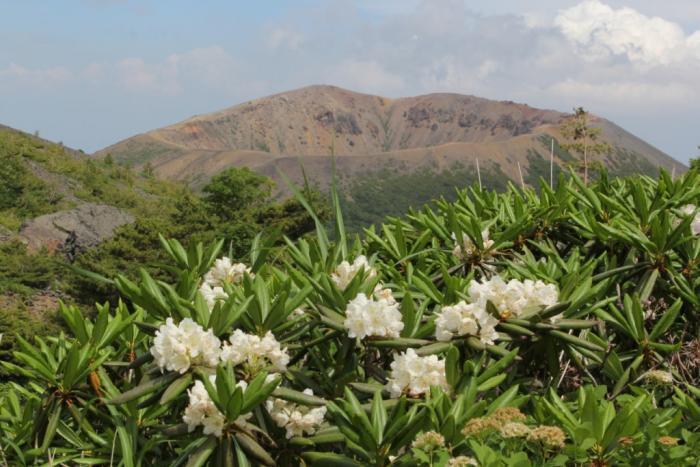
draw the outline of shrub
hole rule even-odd
[[[474,188],[459,192],[455,202],[445,201],[366,231],[364,239],[347,237],[335,194],[334,242],[329,241],[323,222],[314,216],[315,235],[273,247],[277,239],[255,236],[245,265],[221,256],[222,241],[185,247],[175,240],[161,240],[169,279],[157,280],[144,269],[136,281],[119,274],[112,279],[121,296],[119,303],[99,305],[94,319],[86,319],[75,307],[63,306],[60,311],[70,333],[28,342],[20,340],[15,363],[2,362],[5,369],[26,379],[23,384],[11,383],[0,395],[0,446],[7,465],[79,463],[137,465],[432,465],[697,465],[700,450],[697,357],[678,359],[677,354],[697,341],[700,306],[700,215],[700,175],[691,172],[674,180],[664,172],[657,181],[646,177],[610,180],[605,176],[588,187],[577,177],[560,179],[555,192],[543,181],[539,193],[512,188],[500,194]]]

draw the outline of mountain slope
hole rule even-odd
[[[22,237],[35,220],[49,215],[46,227],[52,228],[62,223],[64,212],[68,218],[77,214],[82,218],[91,217],[87,213],[104,213],[102,221],[110,223],[115,216],[127,220],[135,215],[155,215],[163,210],[163,204],[182,188],[179,184],[141,175],[107,161],[99,161],[85,154],[5,126],[0,128],[0,171],[2,175],[0,182],[0,224],[10,231],[17,232],[24,241],[38,248],[51,245],[42,242],[42,238]],[[101,239],[96,235],[104,226],[91,224],[93,220],[88,220],[86,235],[91,238],[90,245]],[[79,241],[81,232],[77,231]]]
[[[89,282],[71,272],[67,267],[70,262],[95,271],[96,261],[84,261],[80,255],[113,242],[122,248],[113,254],[103,251],[95,254],[99,260],[105,262],[128,257],[128,243],[118,240],[124,231],[130,229],[143,231],[144,219],[155,223],[169,215],[178,193],[183,191],[181,184],[142,176],[124,167],[94,159],[82,153],[5,126],[0,126],[0,333],[5,335],[0,344],[0,360],[11,358],[15,332],[27,338],[43,334],[55,326],[59,301],[93,303],[97,297],[102,302],[106,294],[97,293],[106,286]],[[141,242],[137,247],[143,251],[149,246]],[[126,268],[120,267],[119,272],[126,272]]]
[[[322,185],[328,182],[331,147],[337,156],[339,173],[346,175],[378,170],[397,164],[409,171],[436,164],[440,167],[456,162],[472,165],[478,157],[483,165],[499,164],[504,173],[515,180],[519,177],[518,162],[527,173],[532,153],[548,154],[551,139],[561,140],[558,127],[567,114],[549,110],[542,110],[511,102],[500,102],[457,94],[439,94],[393,99],[357,93],[330,86],[312,86],[244,103],[218,112],[194,117],[179,123],[130,138],[97,152],[101,156],[110,155],[117,161],[139,166],[149,162],[161,177],[177,179],[187,179],[197,185],[227,166],[244,165],[276,178],[278,168],[299,174],[299,162]],[[603,139],[613,147],[611,154],[602,160],[612,167],[626,165],[629,171],[681,167],[675,160],[609,121],[594,116],[593,124],[603,129]],[[563,164],[565,160],[558,157],[556,162]]]

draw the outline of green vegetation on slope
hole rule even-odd
[[[276,230],[294,237],[302,235],[314,226],[308,214],[298,202],[292,199],[276,201],[270,197],[270,181],[245,169],[230,169],[219,174],[205,189],[206,195],[201,197],[182,184],[159,180],[113,163],[110,159],[96,160],[58,145],[12,130],[0,130],[0,332],[8,335],[0,345],[0,352],[9,352],[14,346],[12,335],[32,336],[54,320],[58,298],[86,307],[116,297],[114,285],[95,281],[75,272],[74,267],[111,277],[121,273],[132,280],[138,277],[140,267],[150,271],[160,279],[172,279],[170,273],[155,267],[166,260],[158,239],[159,234],[185,242],[208,241],[222,237],[234,258],[246,255],[255,234],[260,230]],[[133,214],[135,221],[118,229],[115,236],[96,247],[80,251],[71,265],[60,250],[31,252],[15,236],[22,222],[37,216],[75,207],[84,202],[94,202],[118,207]],[[306,193],[320,209],[321,195],[308,188]],[[234,193],[247,193],[245,198],[231,198]]]
[[[341,189],[341,203],[349,232],[358,232],[372,224],[379,224],[388,216],[397,216],[407,214],[411,209],[417,210],[434,200],[442,198],[453,202],[457,195],[456,189],[472,185],[479,180],[475,166],[465,166],[457,162],[451,168],[442,170],[426,167],[407,173],[398,169],[386,168],[355,177]],[[482,185],[487,188],[501,191],[505,189],[509,180],[497,166],[480,167]]]

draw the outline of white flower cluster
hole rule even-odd
[[[249,267],[242,263],[232,263],[231,259],[226,256],[216,260],[213,266],[205,275],[199,290],[211,310],[218,300],[226,300],[228,295],[223,288],[224,284],[234,284],[240,282],[246,274],[254,276]]]
[[[367,278],[375,277],[377,273],[369,264],[367,258],[363,255],[356,257],[352,264],[347,261],[340,262],[335,271],[331,274],[331,278],[340,290],[344,290],[362,268]]]
[[[455,335],[461,336],[465,335],[478,336],[481,342],[485,344],[493,344],[498,337],[498,334],[495,328],[499,321],[488,313],[484,307],[477,303],[468,303],[461,301],[455,305],[443,307],[437,315],[435,322],[436,329],[435,333],[436,337],[439,341],[448,341]]]
[[[384,300],[389,303],[393,304],[397,303],[390,288],[383,288],[383,285],[381,283],[376,285],[374,290],[373,295],[376,300]]]
[[[437,386],[447,391],[449,388],[446,378],[445,369],[445,361],[440,359],[435,355],[421,357],[416,354],[415,350],[409,348],[403,353],[397,355],[391,365],[391,372],[387,387],[392,397],[398,397],[405,392],[414,397],[419,396],[429,391],[431,386]]]
[[[456,234],[452,232],[452,239],[455,243],[453,251],[453,255],[459,259],[464,260],[474,256],[478,249],[470,237],[465,233],[462,234],[462,241],[458,242],[456,238]],[[484,250],[490,249],[495,242],[489,238],[489,229],[484,229],[481,233]]]
[[[202,365],[214,367],[218,364],[220,353],[220,341],[210,329],[206,331],[198,324],[188,318],[183,319],[176,327],[172,318],[167,318],[166,323],[160,327],[156,334],[150,351],[159,367],[163,369],[184,373],[193,365]]]
[[[558,292],[555,284],[546,284],[540,280],[534,281],[528,279],[524,281],[513,279],[506,283],[501,277],[496,275],[489,280],[472,281],[469,287],[469,295],[472,301],[485,309],[487,301],[491,301],[495,306],[503,319],[521,316],[526,309],[538,306],[550,307],[558,302]],[[556,321],[559,317],[553,317],[551,321]]]
[[[183,420],[188,426],[188,431],[191,432],[198,426],[203,426],[203,434],[207,435],[212,434],[218,437],[222,437],[222,432],[226,421],[225,417],[218,409],[210,397],[202,381],[197,380],[192,387],[188,389],[189,403],[185,410]],[[247,384],[244,380],[240,380],[236,384],[244,390],[247,388]],[[216,375],[209,375],[209,381],[214,385],[216,380]]]
[[[691,225],[691,230],[694,235],[700,235],[700,210],[695,205],[689,204],[681,207],[681,212],[686,216],[694,216]]]
[[[219,286],[220,288],[224,284],[232,284],[240,282],[246,274],[253,275],[250,268],[242,263],[232,263],[231,259],[227,257],[223,257],[216,260],[212,268],[204,275],[204,281],[213,287]]]
[[[326,411],[326,406],[310,408],[306,406],[295,404],[291,402],[276,398],[270,398],[265,403],[266,408],[277,426],[286,430],[286,438],[289,439],[296,436],[311,435],[315,433],[318,428],[323,422]],[[309,395],[313,395],[312,389],[305,389],[303,393]]]
[[[282,349],[280,344],[269,330],[263,338],[253,334],[248,334],[238,329],[231,334],[229,339],[230,345],[225,342],[221,354],[221,361],[225,363],[230,362],[235,365],[246,364],[251,372],[257,372],[271,366],[273,370],[280,372],[284,372],[288,363],[290,358],[285,349]]]
[[[348,331],[348,337],[362,339],[368,336],[391,337],[399,337],[400,333],[404,327],[398,305],[388,289],[382,289],[373,298],[368,298],[365,294],[361,293],[348,303],[345,314],[344,326]]]
[[[499,337],[495,329],[499,321],[487,311],[487,302],[491,301],[497,309],[503,319],[521,316],[525,310],[533,307],[542,306],[547,307],[558,303],[558,292],[555,285],[542,282],[529,280],[521,281],[513,279],[507,283],[497,275],[489,280],[471,281],[469,288],[469,293],[472,303],[461,301],[455,305],[443,307],[436,317],[435,323],[436,329],[435,334],[437,339],[441,341],[447,341],[456,335],[467,335],[478,336],[483,344],[492,344]],[[551,322],[556,322],[562,315],[549,318]]]
[[[199,290],[206,302],[210,310],[213,309],[217,301],[224,301],[228,298],[228,294],[224,290],[222,287],[213,287],[206,282],[201,285]]]

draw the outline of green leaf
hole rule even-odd
[[[201,446],[199,446],[189,458],[186,467],[200,467],[204,465],[217,447],[217,440],[214,436],[209,436],[204,442]]]
[[[451,388],[456,388],[457,385],[461,377],[461,370],[459,366],[460,357],[460,353],[458,349],[454,346],[450,346],[446,356],[445,363],[446,379]]]
[[[374,394],[371,409],[371,422],[374,436],[377,445],[381,445],[383,440],[383,435],[387,420],[387,415],[381,395],[381,391],[376,391]]]
[[[659,270],[655,268],[650,270],[645,273],[638,285],[637,289],[639,296],[640,301],[644,302],[648,299],[652,292],[654,288],[657,279],[659,275]]]
[[[187,389],[191,385],[192,381],[192,376],[189,372],[171,383],[168,387],[163,393],[160,399],[159,403],[163,405],[167,405],[174,400]]]
[[[350,458],[340,454],[325,452],[303,452],[302,457],[312,465],[320,467],[360,467],[366,465],[357,462]]]
[[[654,326],[649,336],[651,340],[655,340],[662,336],[671,326],[675,321],[682,307],[683,301],[679,298],[670,308],[666,310]]]
[[[243,433],[236,433],[235,438],[242,449],[247,455],[253,458],[262,464],[268,466],[274,466],[276,461],[267,453],[269,452],[261,446],[251,437]]]
[[[553,330],[548,333],[554,337],[555,337],[575,346],[590,350],[596,352],[605,352],[606,349],[592,342],[583,339],[576,336],[572,335],[559,331],[555,331]]]
[[[135,387],[113,398],[106,400],[106,404],[116,405],[125,403],[151,393],[176,380],[180,375],[176,372],[172,372],[146,381]]]
[[[56,433],[60,419],[62,411],[62,404],[55,404],[51,413],[48,420],[44,434],[43,440],[40,449],[42,453],[47,451],[46,450],[50,447]]]
[[[292,389],[284,387],[278,387],[272,392],[272,396],[285,400],[307,406],[322,406],[327,404],[326,400],[317,396],[308,395]]]

